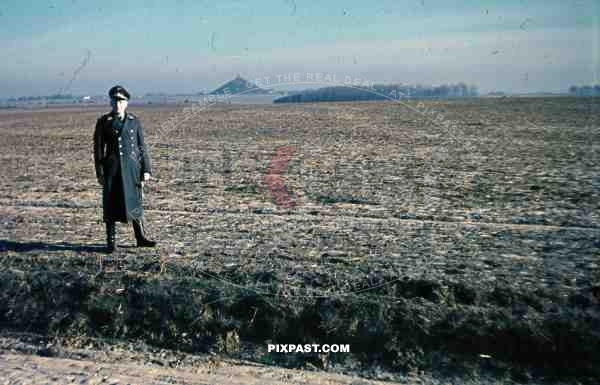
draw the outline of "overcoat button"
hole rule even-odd
[[[131,128],[130,132],[133,133],[133,130]]]
[[[119,151],[120,155],[124,155],[122,154],[124,153],[120,152]]]
[[[120,137],[117,139],[120,141],[123,139]]]
[[[119,147],[122,147],[121,143],[120,145],[119,143]]]

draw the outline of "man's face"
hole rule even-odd
[[[128,105],[128,101],[125,99],[123,99],[111,98],[111,104],[113,112],[115,112],[120,115],[123,115]]]

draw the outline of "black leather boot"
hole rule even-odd
[[[137,247],[156,247],[156,241],[150,240],[145,237],[145,232],[142,217],[138,220],[132,220],[136,240],[137,244]]]
[[[116,239],[116,224],[113,222],[106,222],[106,226],[107,248],[107,252],[111,253],[115,250],[116,246],[115,247]]]

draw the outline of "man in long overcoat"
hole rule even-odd
[[[130,94],[122,86],[116,85],[109,90],[112,111],[100,117],[97,121],[94,134],[94,158],[97,181],[103,186],[103,219],[106,226],[107,248],[110,253],[115,250],[116,222],[127,223],[132,221],[137,247],[154,247],[157,243],[146,238],[143,220],[142,193],[142,183],[150,180],[151,168],[148,150],[144,140],[144,130],[138,118],[132,114],[126,111]]]

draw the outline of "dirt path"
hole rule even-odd
[[[252,364],[234,365],[230,363],[216,362],[199,367],[178,369],[128,364],[97,363],[92,361],[42,357],[30,355],[12,354],[0,355],[0,372],[1,384],[50,384],[54,385],[79,384],[166,384],[229,384],[233,385],[272,384],[365,384],[383,384],[383,382],[365,380],[343,375],[276,368]]]

